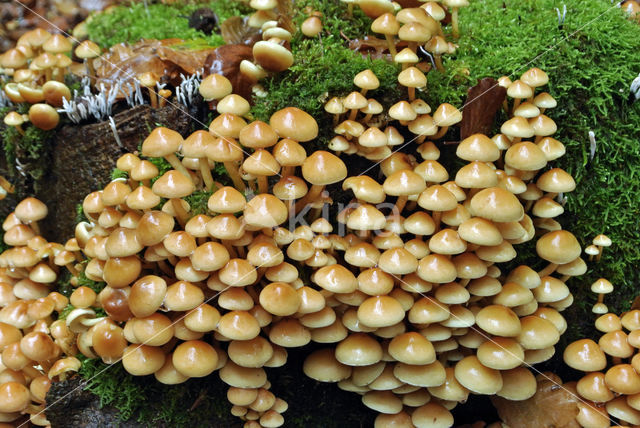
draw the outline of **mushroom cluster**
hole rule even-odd
[[[358,3],[366,14],[372,18],[371,30],[377,34],[383,35],[386,41],[389,52],[394,61],[403,65],[403,69],[409,64],[418,63],[418,48],[432,55],[437,69],[441,72],[445,71],[441,59],[441,55],[455,52],[456,46],[452,43],[446,41],[440,22],[445,19],[446,13],[441,4],[432,1],[427,2],[416,8],[400,8],[396,11],[391,2],[383,1],[362,1]],[[445,2],[453,10],[452,19],[453,36],[458,37],[458,30],[457,11],[459,7],[468,5],[466,0],[454,0]],[[375,3],[378,7],[367,10],[367,6]],[[390,5],[385,7],[378,6],[381,4]]]
[[[466,162],[451,181],[433,142],[420,144],[423,163],[403,153],[394,153],[381,162],[382,183],[368,176],[350,176],[342,159],[322,149],[308,155],[303,144],[316,138],[319,130],[313,117],[291,106],[274,113],[269,122],[247,121],[232,112],[219,113],[207,131],[197,131],[185,138],[166,127],[155,128],[142,144],[143,156],[164,157],[174,168],[161,175],[152,163],[133,154],[122,155],[117,164],[129,177],[115,180],[84,198],[83,211],[90,222],[77,225],[75,238],[83,263],[69,262],[71,268],[107,285],[90,304],[74,305],[77,311],[91,311],[92,304],[105,309],[109,320],[96,319],[90,312],[71,313],[86,322],[76,341],[82,354],[111,363],[121,360],[126,370],[135,375],[154,375],[161,383],[177,383],[218,372],[229,388],[232,413],[246,420],[246,426],[281,426],[286,405],[271,392],[264,368],[286,364],[286,349],[314,342],[327,345],[307,357],[303,371],[312,378],[361,394],[365,405],[379,412],[378,426],[407,423],[420,427],[436,417],[446,426],[454,423],[449,410],[472,394],[495,394],[514,400],[526,399],[535,392],[535,378],[524,366],[549,359],[566,324],[559,312],[571,304],[572,296],[564,281],[585,271],[575,237],[537,207],[575,186],[569,174],[558,168],[547,169],[548,157],[544,142],[510,141],[514,136],[499,134],[492,139],[479,133],[461,141],[455,153]],[[498,265],[516,258],[516,246],[537,237],[537,255],[550,264],[538,272],[525,264],[503,273]],[[342,208],[336,219],[321,217],[322,207],[331,203],[330,192],[338,186],[355,195],[351,204]],[[196,191],[210,192],[206,213],[194,215],[187,199]],[[223,186],[210,176],[214,163],[224,164],[233,185]]]
[[[426,88],[427,80],[423,72],[411,65],[398,74],[398,84],[407,88],[408,100],[400,100],[393,104],[386,113],[381,103],[374,98],[367,99],[365,96],[369,90],[376,90],[379,86],[379,80],[371,70],[367,69],[354,76],[354,84],[361,90],[352,92],[343,98],[333,97],[324,105],[325,111],[333,116],[335,137],[330,140],[328,147],[335,152],[362,156],[369,160],[378,161],[388,158],[404,145],[415,142],[418,147],[418,152],[435,160],[439,155],[439,150],[432,141],[425,142],[426,139],[435,140],[442,138],[447,132],[449,128],[462,120],[462,113],[449,103],[441,103],[431,117],[431,107],[423,100],[415,97],[415,90]],[[395,56],[396,61],[403,56],[404,51]],[[410,141],[405,142],[405,136],[409,137]]]
[[[70,311],[65,319],[62,315],[70,309],[69,302],[79,308],[91,306],[90,297],[95,301],[96,292],[86,287],[77,288],[69,299],[54,289],[62,270],[78,261],[78,247],[75,239],[69,240],[65,246],[47,241],[39,234],[38,224],[47,214],[46,205],[34,198],[27,198],[18,204],[2,225],[4,232],[4,243],[12,247],[0,254],[0,422],[18,424],[30,423],[40,426],[50,425],[44,414],[46,394],[52,381],[64,380],[70,372],[76,372],[80,367],[80,361],[76,358],[81,342],[76,343],[76,334],[100,320],[92,309]]]
[[[563,356],[567,365],[586,374],[576,384],[577,393],[586,401],[578,404],[580,412],[576,419],[583,427],[609,427],[611,423],[610,418],[614,418],[622,425],[631,425],[636,426],[640,424],[640,355],[637,351],[640,347],[640,310],[635,307],[619,316],[613,313],[606,313],[598,317],[595,322],[595,328],[603,334],[597,342],[591,339],[580,339],[568,345],[565,350]]]
[[[71,55],[73,48],[72,40],[60,34],[52,34],[42,29],[35,29],[27,32],[19,38],[15,47],[3,53],[0,57],[0,73],[12,79],[3,86],[4,95],[13,103],[26,103],[31,104],[28,115],[21,115],[16,112],[11,112],[4,117],[5,125],[14,127],[24,136],[23,124],[27,122],[43,130],[50,130],[57,126],[60,119],[56,108],[62,107],[64,99],[71,100],[71,91],[64,82],[64,76],[70,72],[81,73],[82,64],[71,60]],[[90,71],[92,69],[91,61],[101,53],[99,48],[94,42],[86,41],[75,48],[76,57],[85,60]]]

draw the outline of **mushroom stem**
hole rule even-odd
[[[539,107],[540,113],[540,114],[544,114],[544,113],[546,109],[547,108],[542,107],[540,109]]]
[[[165,156],[164,159],[171,164],[172,167],[176,170],[181,173],[186,177],[193,183],[191,176],[184,165],[182,163],[173,152],[170,154]]]
[[[415,87],[408,87],[408,93],[409,101],[413,101],[415,98]]]
[[[508,102],[506,98],[503,101],[502,107],[506,115],[507,113],[508,116],[509,112]]]
[[[368,114],[366,114],[364,118],[361,119],[361,122],[365,124],[367,124],[370,119],[371,119],[373,115],[370,113]]]
[[[449,127],[447,126],[442,126],[435,135],[431,137],[434,140],[444,137],[444,136],[448,130]]]
[[[437,54],[434,55],[434,57],[437,70],[444,74],[446,71],[442,63],[441,55]]]
[[[511,111],[511,115],[509,116],[513,116],[516,109],[517,109],[521,102],[521,100],[520,98],[516,98],[514,101]]]
[[[76,268],[74,267],[72,263],[69,263],[65,264],[65,266],[70,273],[71,273],[72,277],[76,277],[78,274],[78,272]]]
[[[40,229],[38,224],[36,221],[32,221],[32,222],[28,224],[33,230],[34,231],[36,235],[41,235]]]
[[[432,217],[434,221],[435,225],[434,233],[438,232],[440,227],[441,217],[441,212],[439,211],[433,211],[432,213]]]
[[[155,109],[158,107],[158,102],[155,91],[152,86],[147,88],[148,89],[150,100],[151,106],[154,110]]]
[[[283,177],[292,176],[294,175],[295,167],[296,166],[284,166],[283,168],[282,166],[281,176]]]
[[[237,167],[234,162],[228,161],[229,162],[224,162],[224,166],[236,189],[242,192],[246,191],[246,186],[240,175]]]
[[[452,33],[454,38],[458,38],[459,36],[458,15],[458,7],[454,7],[453,9],[452,7],[451,17],[452,29]]]
[[[25,136],[25,133],[21,126],[22,125],[16,125],[14,126],[16,130],[17,130],[20,135]]]
[[[512,145],[519,143],[521,141],[521,137],[514,137],[512,141]]]
[[[350,3],[348,3],[347,14],[347,16],[350,20],[353,16],[354,3],[352,2]]]
[[[535,139],[535,144],[537,144],[545,137],[541,135],[537,135]]]
[[[352,109],[349,115],[348,119],[351,120],[355,120],[356,115],[357,117],[358,110],[356,109]]]
[[[394,36],[386,34],[388,35],[385,35],[385,39],[386,39],[389,51],[392,57],[392,59],[396,57],[397,51],[395,46],[395,42],[393,37]]]
[[[87,74],[90,79],[90,80],[94,80],[95,71],[93,65],[93,61],[94,60],[86,58],[88,59],[85,59],[85,62],[87,70]]]
[[[598,297],[597,303],[603,303],[604,299],[604,294],[599,292]]]
[[[205,157],[199,159],[199,167],[201,175],[205,184],[205,188],[209,191],[215,186],[213,178],[208,163],[208,159]]]
[[[184,208],[182,205],[182,200],[179,198],[172,198],[171,201],[173,207],[176,214],[176,216],[180,225],[184,227],[189,218],[189,214]]]
[[[268,193],[268,181],[267,176],[259,175],[258,177],[257,175],[258,189],[259,193]]]
[[[394,207],[393,214],[396,217],[400,217],[401,213],[405,206],[408,200],[408,196],[404,195],[400,195],[402,196],[398,196],[398,198]]]
[[[466,279],[461,279],[459,282],[459,283],[462,287],[466,287],[470,281],[470,279],[468,278],[464,278]]]
[[[598,245],[597,247],[599,252],[598,253],[595,257],[595,261],[598,262],[600,261],[603,251],[603,249],[604,247]]]
[[[550,275],[555,271],[558,266],[558,264],[553,263],[549,263],[549,265],[542,270],[538,272],[539,277],[549,276]]]
[[[370,239],[371,234],[371,230],[361,230],[357,231],[357,236],[364,241],[368,242]]]
[[[308,201],[312,201],[318,198],[324,189],[325,185],[312,185],[312,186],[308,193],[296,203],[295,208],[295,212],[296,214],[300,212],[308,202]]]
[[[223,245],[231,257],[233,258],[237,257],[236,251],[230,242],[226,240],[221,240],[222,245]]]

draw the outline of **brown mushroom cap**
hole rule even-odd
[[[346,165],[337,156],[325,151],[315,151],[312,155],[306,158],[302,166],[302,172],[305,180],[314,185],[326,185],[342,181],[347,175]]]
[[[123,366],[127,372],[135,376],[142,376],[154,373],[160,369],[165,364],[165,355],[161,348],[144,345],[131,345],[124,349],[122,360]]]
[[[455,377],[461,385],[473,392],[480,394],[493,395],[502,389],[503,385],[502,378],[499,371],[485,366],[480,362],[476,356],[467,356],[458,362],[455,367]]]
[[[348,378],[351,374],[352,368],[338,361],[335,356],[335,351],[331,348],[326,348],[312,352],[305,360],[303,366],[303,372],[309,377],[321,382],[336,382]]]
[[[46,131],[53,129],[57,126],[60,120],[59,114],[55,108],[47,104],[38,103],[32,105],[29,109],[29,119],[34,126]]]
[[[581,253],[580,245],[574,235],[567,231],[563,230],[559,230],[546,233],[536,242],[536,251],[540,257],[552,263],[561,264],[569,263],[579,257]]]
[[[295,107],[288,107],[274,113],[271,117],[269,123],[275,132],[283,138],[289,138],[295,141],[305,142],[312,140],[318,136],[318,126],[316,121],[307,113]]]
[[[521,220],[524,214],[524,210],[516,196],[509,192],[498,187],[492,187],[479,191],[471,200],[471,208],[474,214],[480,217],[497,222],[504,222],[517,221]]]
[[[218,355],[215,349],[208,343],[198,340],[189,340],[178,345],[174,351],[172,357],[172,361],[175,368],[179,373],[189,377],[203,377],[208,375],[215,370],[218,362]]]

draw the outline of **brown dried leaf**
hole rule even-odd
[[[392,60],[388,50],[388,45],[385,39],[381,39],[374,36],[366,36],[362,39],[348,40],[349,44],[349,49],[364,55],[370,55],[374,59],[381,59]]]
[[[261,39],[260,30],[249,26],[247,17],[234,16],[227,19],[220,25],[221,34],[226,44],[242,44],[251,46]]]
[[[233,87],[233,92],[250,100],[252,82],[248,79],[239,70],[241,60],[253,60],[252,47],[245,45],[237,44],[235,45],[224,45],[217,48],[207,56],[204,66],[205,71],[204,76],[215,73],[223,75],[229,79]]]
[[[578,398],[575,389],[569,384],[561,385],[546,379],[538,380],[536,395],[527,400],[521,401],[512,401],[496,396],[490,397],[502,421],[511,427],[526,428],[578,428],[579,426],[575,420],[579,410],[577,406]]]
[[[105,55],[95,62],[98,87],[102,83],[108,88],[118,80],[125,84],[131,81],[136,75],[150,71],[161,77],[163,82],[170,83],[174,85],[180,82],[180,74],[193,74],[197,71],[203,69],[206,59],[215,49],[183,49],[180,45],[184,42],[179,39],[167,39],[163,40],[143,40],[133,45],[121,44],[115,45]]]
[[[497,81],[491,78],[484,78],[478,82],[478,84],[469,89],[467,99],[463,108],[464,113],[461,125],[461,140],[475,133],[490,134],[497,113],[501,107],[506,95],[506,89],[498,85]]]

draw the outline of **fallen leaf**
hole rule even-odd
[[[227,19],[221,24],[220,28],[221,34],[226,44],[241,44],[251,46],[261,39],[261,33],[259,29],[248,26],[248,17],[235,16]]]
[[[547,379],[539,379],[537,383],[537,390],[534,396],[524,401],[512,401],[496,396],[490,397],[502,421],[510,427],[527,428],[579,428],[579,424],[574,420],[579,411],[577,406],[578,398],[574,387],[567,385],[562,385],[561,381],[557,383]]]
[[[234,45],[224,45],[217,48],[207,56],[204,66],[204,76],[211,74],[221,74],[229,79],[233,87],[233,92],[243,97],[248,100],[251,98],[251,90],[252,82],[239,71],[240,64],[242,60],[253,61],[252,47],[245,45],[238,44]]]
[[[489,134],[492,130],[495,117],[501,107],[506,95],[506,89],[498,85],[497,81],[491,78],[484,78],[468,90],[468,94],[467,99],[463,108],[463,118],[461,124],[461,140],[476,133]]]

